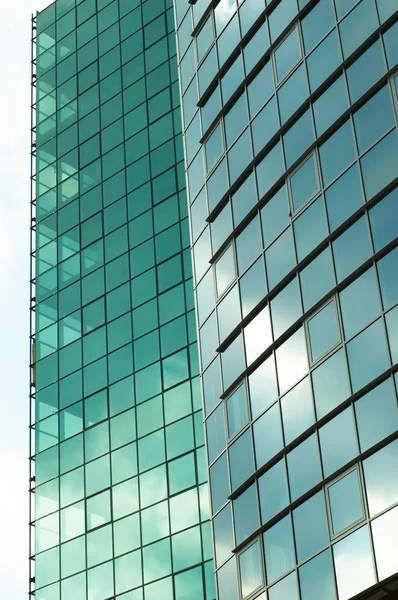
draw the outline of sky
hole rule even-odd
[[[0,106],[0,375],[2,384],[0,394],[1,411],[0,416],[0,530],[1,534],[0,555],[0,598],[10,600],[28,599],[28,491],[29,487],[28,464],[28,452],[29,382],[28,375],[29,353],[29,296],[30,144],[30,100],[31,14],[48,6],[50,0],[0,0],[0,6],[3,10],[0,22],[0,75],[1,79]]]

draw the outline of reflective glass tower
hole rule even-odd
[[[172,2],[160,0],[59,0],[33,18],[32,158],[31,411],[31,567],[30,596],[38,600],[213,600],[215,596],[193,291]]]
[[[396,0],[190,0],[179,0],[175,5],[183,126],[211,500],[212,525],[218,600],[332,600],[396,598],[398,562],[398,421],[397,404],[398,318],[398,66],[398,5]]]

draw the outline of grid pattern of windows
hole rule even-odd
[[[181,0],[175,6],[193,259],[218,600],[286,600],[346,600],[398,571],[393,549],[398,520],[397,451],[398,435],[397,372],[398,160],[398,12],[394,0],[244,0],[198,1],[190,6]]]
[[[58,0],[34,18],[35,69],[34,217],[32,230],[33,310],[32,340],[34,351],[32,371],[34,448],[32,452],[34,515],[31,553],[34,558],[35,600],[101,600],[117,598],[125,600],[211,600],[215,597],[211,547],[207,481],[183,157],[173,10],[172,3],[159,0]]]

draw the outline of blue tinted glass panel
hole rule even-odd
[[[389,90],[389,86],[385,86],[378,92],[363,106],[353,115],[359,153],[363,153],[366,150],[395,124],[391,98]]]
[[[227,453],[225,452],[209,469],[210,479],[211,501],[213,515],[225,504],[230,493],[229,484],[228,472]]]
[[[384,257],[377,263],[377,267],[381,289],[382,299],[384,308],[386,309],[398,302],[398,279],[396,276],[398,261],[398,247]]]
[[[315,124],[318,137],[331,125],[335,122],[338,118],[349,106],[346,84],[344,75],[341,75],[313,104],[313,108]]]
[[[304,308],[305,311],[309,309],[329,291],[335,284],[335,279],[332,261],[331,252],[328,247],[306,267],[300,272],[300,278]]]
[[[263,524],[272,518],[287,506],[289,502],[289,496],[287,484],[286,468],[284,458],[267,471],[264,475],[259,478],[258,483],[260,500],[261,514],[261,520]]]
[[[317,175],[315,159],[314,155],[311,155],[290,178],[290,183],[293,205],[294,210],[296,211],[310,198],[314,195],[319,188],[319,184]]]
[[[386,336],[382,320],[378,320],[347,344],[347,352],[353,390],[354,393],[389,367],[390,363],[386,340]],[[372,354],[369,353],[369,348],[372,348]]]
[[[296,69],[282,86],[277,93],[281,120],[282,124],[286,122],[306,99],[309,92],[306,72],[304,64]]]
[[[369,89],[385,72],[386,68],[380,41],[378,39],[374,44],[355,61],[347,70],[347,78],[349,91],[352,104]]]
[[[370,257],[372,253],[366,219],[363,217],[357,221],[346,231],[335,240],[332,245],[335,262],[336,272],[338,282],[344,279]]]
[[[302,33],[304,46],[306,53],[310,52],[335,24],[333,5],[331,0],[322,0],[314,6],[310,12],[301,22]]]
[[[299,569],[299,575],[301,594],[302,600],[318,600],[322,597],[322,600],[336,600],[336,595],[334,575],[333,565],[331,557],[330,550],[325,551],[308,562]]]
[[[302,116],[287,132],[283,137],[283,142],[287,167],[290,167],[311,144],[314,140],[314,131],[311,114],[310,110],[307,110]]]
[[[393,364],[398,363],[398,306],[386,313],[386,323],[389,343],[391,355],[392,362]]]
[[[241,585],[242,597],[245,598],[257,589],[262,586],[263,582],[262,562],[260,552],[260,544],[258,541],[253,544],[239,556],[240,575]]]
[[[221,155],[223,151],[223,147],[222,130],[220,123],[205,144],[206,163],[207,171],[209,172],[215,164]]]
[[[258,188],[258,193],[260,198],[268,191],[284,172],[284,166],[281,143],[277,143],[256,167],[256,172]]]
[[[271,309],[273,330],[275,339],[283,333],[301,316],[302,311],[300,294],[297,277],[281,291],[271,302]]]
[[[340,334],[337,319],[337,315],[335,301],[331,302],[308,321],[308,332],[312,362],[317,360],[340,341]]]
[[[233,216],[235,226],[239,224],[244,217],[257,202],[257,196],[255,184],[255,179],[253,174],[251,174],[231,197]]]
[[[299,42],[298,30],[295,27],[293,30],[278,47],[275,51],[274,58],[275,56],[275,63],[277,78],[279,80],[283,79],[296,63],[297,63],[301,56],[301,50]]]
[[[252,150],[250,129],[248,128],[235,143],[228,153],[228,160],[230,183],[234,183],[252,159]]]
[[[318,419],[322,417],[346,399],[350,394],[350,388],[346,361],[344,351],[339,350],[313,371],[312,376],[314,391],[316,408]]]
[[[245,358],[243,340],[243,336],[239,335],[224,352],[221,357],[223,375],[224,391],[228,388],[242,371],[245,369]]]
[[[230,437],[234,435],[248,420],[248,411],[245,385],[242,385],[226,400],[226,407],[228,427],[228,432]]]
[[[241,300],[242,314],[243,318],[259,303],[266,293],[266,289],[265,270],[263,258],[261,256],[240,279],[239,283]]]
[[[308,364],[307,351],[304,333],[304,329],[302,327],[295,333],[276,350],[276,356],[280,394],[286,391],[306,374],[308,369]]]
[[[319,430],[319,434],[324,476],[326,477],[347,463],[358,454],[358,447],[355,428],[354,417],[351,406],[330,421]]]
[[[277,38],[292,20],[297,13],[297,4],[296,0],[284,0],[283,4],[279,4],[276,8],[270,15],[269,22],[271,37],[271,41],[274,42]]]
[[[325,186],[329,184],[337,175],[355,159],[356,155],[351,121],[349,120],[334,133],[325,143],[320,146],[319,150],[322,173]]]
[[[340,303],[345,339],[349,338],[379,315],[381,311],[381,306],[379,296],[375,269],[371,268],[358,278],[340,293]]]
[[[231,478],[231,486],[233,492],[236,489],[253,473],[254,469],[253,444],[250,430],[249,430],[243,434],[230,446],[229,451],[230,468]]]
[[[395,239],[398,225],[398,213],[397,209],[398,195],[398,188],[396,188],[374,207],[369,212],[369,216],[373,241],[376,252],[382,248],[391,241]]]
[[[275,96],[273,97],[259,113],[254,120],[251,126],[252,133],[254,154],[256,155],[270,140],[274,134],[279,130],[279,121]]]
[[[229,112],[225,115],[224,120],[225,133],[227,146],[229,148],[247,124],[248,122],[248,113],[246,95],[242,94]]]
[[[285,443],[288,444],[314,423],[315,419],[314,407],[311,386],[308,376],[303,381],[298,384],[281,399],[281,405],[283,424],[284,429]]]
[[[268,407],[272,404],[278,395],[277,388],[276,373],[274,356],[272,355],[264,361],[249,377],[250,403],[251,407],[252,417],[254,419],[258,416]]]
[[[243,231],[236,239],[236,249],[238,268],[239,274],[242,274],[254,261],[258,257],[262,251],[261,233],[259,219],[257,214],[254,219],[249,223]]]
[[[270,588],[269,589],[269,600],[285,600],[287,597],[291,600],[299,600],[299,594],[297,581],[297,577],[295,571]]]
[[[392,381],[390,378],[381,384],[355,402],[355,410],[358,432],[360,447],[362,452],[369,448],[398,429],[398,421],[397,404]]]
[[[257,488],[255,484],[253,484],[238,497],[233,503],[234,520],[235,528],[236,543],[239,544],[242,542],[257,529],[260,525],[259,511],[257,495]]]
[[[339,25],[344,58],[350,55],[360,44],[366,40],[369,36],[378,26],[378,20],[374,0],[362,0],[356,7]]]
[[[224,565],[221,569],[217,571],[218,595],[219,600],[238,600],[237,578],[236,575],[236,561],[235,557]]]
[[[269,46],[268,29],[265,23],[263,26],[261,26],[245,46],[243,50],[246,74],[250,72],[260,59],[260,57],[264,55]]]
[[[396,440],[374,454],[364,461],[363,464],[369,509],[371,517],[398,501],[398,441]]]
[[[261,210],[261,217],[263,237],[264,247],[267,247],[282,231],[290,222],[290,212],[287,194],[287,189],[284,185],[265,205]]]
[[[336,181],[328,188],[325,194],[328,217],[331,231],[337,228],[342,223],[362,205],[364,201],[358,165],[355,164],[350,168]]]
[[[289,228],[266,250],[265,255],[268,283],[268,285],[270,290],[292,270],[296,264],[296,260],[293,237],[291,228]]]
[[[366,198],[370,199],[386,185],[396,177],[398,161],[398,139],[396,129],[384,138],[361,159],[361,167],[363,175]]]
[[[229,504],[213,519],[213,524],[216,565],[219,566],[229,558],[234,545],[234,544],[231,509],[231,505]]]
[[[317,439],[316,435],[312,435],[287,455],[287,461],[289,478],[291,495],[292,502],[299,497],[315,485],[321,480],[322,476]]]
[[[375,576],[374,572],[369,530],[368,526],[364,526],[334,545],[333,550],[336,573],[337,585],[339,598],[351,598],[361,591],[371,586],[375,581]],[[347,556],[350,556],[350,560],[347,560]]]
[[[296,244],[297,256],[299,262],[313,250],[317,245],[321,243],[328,234],[324,203],[323,197],[321,196],[316,200],[294,221],[294,231]]]
[[[317,89],[321,84],[341,63],[341,56],[340,47],[336,30],[333,30],[311,54],[307,59],[307,68],[311,92]]]
[[[253,117],[274,92],[274,85],[272,65],[271,61],[269,61],[256,76],[248,86],[247,91],[249,104],[250,116]]]
[[[277,403],[271,408],[253,424],[253,429],[256,463],[257,469],[262,466],[283,448],[283,440],[281,422],[279,403]]]
[[[209,464],[225,449],[226,441],[224,415],[224,408],[222,403],[206,421],[207,432],[208,448]]]
[[[268,583],[271,583],[295,566],[295,556],[293,540],[292,524],[290,514],[263,534],[265,559]]]
[[[297,558],[300,563],[309,557],[328,545],[329,537],[324,493],[321,491],[302,504],[293,511],[293,520],[296,544]]]
[[[388,29],[383,35],[384,44],[386,53],[387,59],[388,68],[392,68],[398,61],[398,57],[397,36],[398,26],[396,22],[395,24]],[[379,5],[382,1],[386,7],[388,1],[391,5],[390,10],[392,9],[392,4],[394,4],[394,12],[396,9],[394,0],[378,0]],[[395,87],[397,87],[397,79],[395,76]]]

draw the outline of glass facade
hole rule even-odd
[[[398,6],[395,0],[194,0],[178,0],[175,5],[183,128],[207,446],[215,566],[218,600],[348,600],[397,573],[398,461],[397,363],[398,359],[398,44]],[[388,586],[371,598],[385,596]]]
[[[169,0],[59,0],[33,18],[33,139],[32,255],[31,478],[31,596],[39,600],[213,600],[215,596],[205,451],[181,127],[173,7]]]

